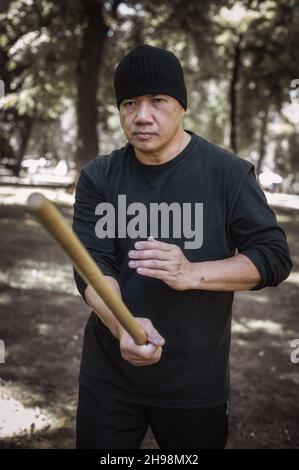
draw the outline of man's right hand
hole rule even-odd
[[[120,328],[119,333],[120,349],[123,359],[129,362],[133,365],[137,367],[155,364],[160,360],[162,352],[162,347],[165,343],[165,340],[154,327],[150,319],[141,317],[137,317],[136,319],[142,326],[146,332],[148,337],[148,343],[145,345],[137,345],[129,334],[122,328]]]

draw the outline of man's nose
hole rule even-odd
[[[145,102],[142,102],[138,107],[136,112],[135,121],[144,123],[145,122],[151,122],[152,120],[150,108],[151,108],[149,104]]]

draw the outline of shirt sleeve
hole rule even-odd
[[[249,290],[259,290],[268,286],[275,287],[288,277],[293,266],[285,233],[282,228],[278,225],[275,214],[268,204],[265,195],[258,182],[254,170],[253,166],[248,173],[242,186],[238,197],[230,218],[229,228],[231,237],[239,253],[248,257],[255,265],[261,276],[261,281]]]
[[[111,238],[97,238],[95,228],[98,218],[95,212],[96,206],[100,203],[105,201],[103,187],[103,183],[99,181],[95,184],[83,167],[80,174],[76,187],[74,209],[73,222],[72,226],[73,230],[103,273],[118,280],[119,268],[115,253],[115,241]],[[86,303],[87,303],[84,293],[87,286],[86,282],[73,266],[74,277],[78,290]]]

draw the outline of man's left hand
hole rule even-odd
[[[129,267],[136,269],[139,274],[161,280],[171,287],[177,290],[185,290],[190,289],[190,281],[192,270],[192,263],[187,260],[182,251],[177,245],[161,242],[149,237],[147,241],[140,241],[135,243],[135,250],[129,251],[128,255],[130,259],[129,263]]]

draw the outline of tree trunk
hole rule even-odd
[[[144,21],[143,17],[137,16],[136,15],[134,22],[133,30],[132,33],[131,37],[135,46],[136,47],[145,43],[144,35]]]
[[[97,92],[99,71],[103,57],[103,52],[108,30],[108,26],[105,23],[103,15],[103,8],[104,2],[95,0],[88,0],[85,7],[83,20],[86,24],[83,36],[82,47],[78,67],[77,115],[78,132],[77,163],[78,167],[97,156],[98,152],[97,115]]]
[[[15,155],[16,159],[16,163],[10,168],[15,176],[19,176],[21,168],[21,164],[23,160],[31,133],[34,121],[34,118],[30,117],[31,116],[27,116],[22,118],[18,124],[19,136],[19,146],[18,150]]]
[[[263,160],[265,155],[265,142],[267,134],[268,122],[269,107],[267,106],[261,119],[261,124],[259,140],[259,158],[256,167],[256,172],[257,176],[260,174]]]
[[[230,147],[233,152],[236,153],[238,152],[237,134],[237,90],[239,79],[240,70],[241,62],[241,46],[242,36],[240,35],[237,42],[235,46],[233,60],[234,60],[232,73],[232,77],[230,87]]]

